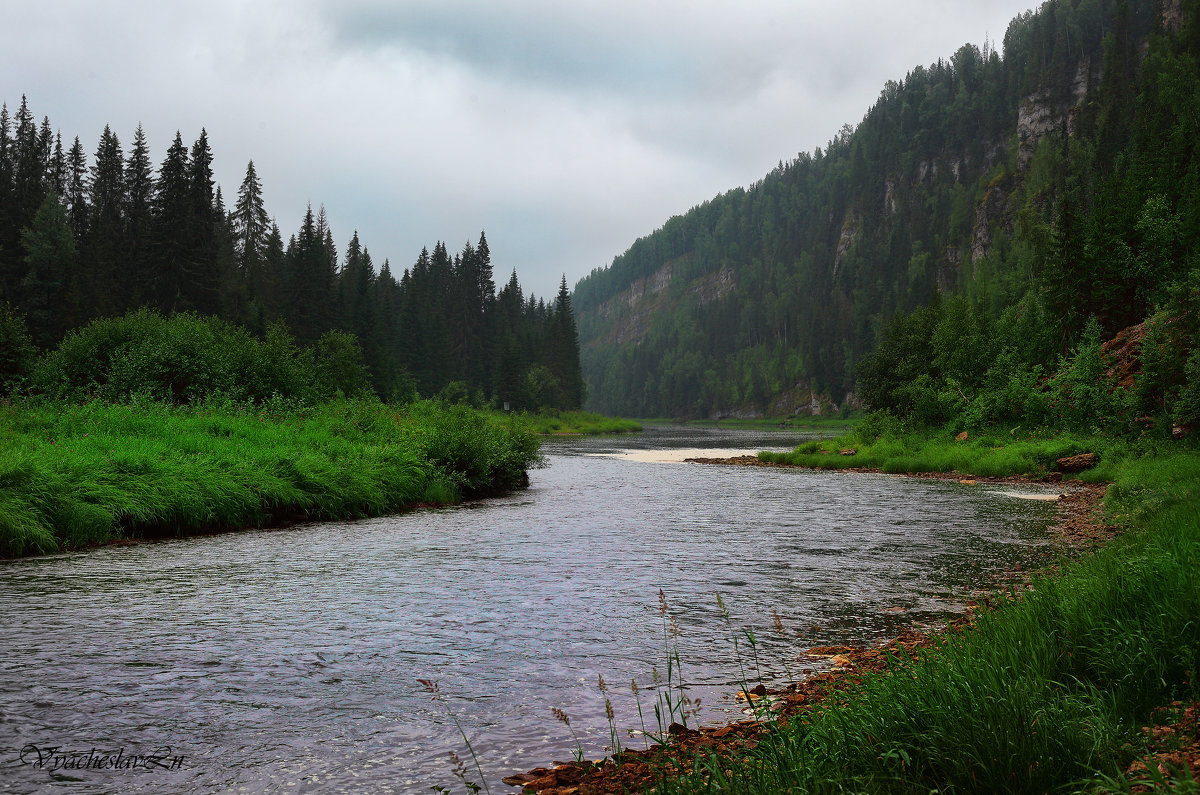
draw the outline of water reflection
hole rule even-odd
[[[665,666],[664,627],[656,595],[661,587],[683,634],[677,639],[690,694],[704,699],[706,720],[717,721],[731,713],[739,668],[713,593],[722,592],[736,624],[756,627],[765,678],[778,677],[799,647],[883,638],[904,622],[936,620],[957,606],[953,595],[990,585],[992,575],[1025,558],[1041,539],[1054,506],[954,484],[871,476],[630,461],[593,454],[657,448],[784,449],[800,441],[795,435],[667,428],[627,437],[555,440],[547,445],[551,467],[533,472],[531,489],[510,498],[404,516],[105,549],[0,565],[0,737],[2,748],[54,743],[68,748],[150,749],[165,745],[188,756],[183,771],[85,771],[70,774],[78,791],[361,790],[428,793],[430,784],[453,784],[446,752],[466,753],[456,727],[416,680],[436,680],[468,735],[493,786],[502,775],[573,755],[570,734],[551,715],[552,707],[566,710],[590,757],[601,755],[609,733],[596,680],[603,674],[624,729],[638,724],[630,680],[646,687]],[[16,750],[7,753],[5,777],[21,789],[56,786],[48,772],[18,762]],[[784,619],[785,635],[770,631],[774,610]]]

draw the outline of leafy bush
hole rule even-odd
[[[0,394],[8,394],[22,385],[35,356],[35,350],[23,317],[7,304],[1,304],[0,309]]]
[[[1196,349],[1188,358],[1184,369],[1185,373],[1185,384],[1179,395],[1174,412],[1174,421],[1180,424],[1200,425],[1200,349]]]
[[[887,411],[876,411],[867,415],[854,429],[853,437],[863,443],[869,444],[874,443],[884,438],[897,437],[903,432],[903,425],[899,419]]]
[[[216,318],[181,314],[167,318],[144,309],[118,318],[102,318],[67,335],[57,349],[46,355],[34,368],[32,382],[36,391],[51,398],[77,400],[96,396],[108,401],[150,400],[185,405],[212,399],[260,403],[275,397],[304,401],[332,397],[339,392],[350,397],[369,391],[366,368],[356,339],[348,333],[332,331],[321,337],[315,352],[299,347],[282,325],[273,326],[261,342],[242,329]]]

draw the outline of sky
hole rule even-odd
[[[267,208],[286,238],[299,228],[307,205],[324,206],[339,251],[356,231],[378,267],[387,258],[396,276],[439,239],[454,253],[486,231],[497,282],[504,283],[514,267],[526,292],[552,298],[564,274],[570,286],[676,215],[729,189],[754,183],[778,164],[825,145],[846,124],[857,125],[885,85],[970,43],[999,49],[1011,18],[1034,6],[1033,0],[934,0],[901,4],[879,0],[686,0],[84,0],[7,1],[0,5],[0,98],[13,112],[26,94],[32,112],[93,155],[105,124],[111,126],[127,153],[137,124],[143,125],[157,167],[178,130],[188,146],[206,129],[214,156],[214,176],[230,206],[251,159],[261,179]]]

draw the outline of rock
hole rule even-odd
[[[766,689],[764,685],[760,684],[747,691],[738,691],[735,698],[739,701],[747,701],[751,702],[766,695]]]
[[[966,441],[968,438],[968,431],[963,431],[956,436],[956,441]]]
[[[503,783],[510,786],[523,786],[546,777],[551,771],[545,768],[537,768],[532,771],[506,777],[502,779]]]
[[[1067,473],[1079,472],[1090,468],[1094,466],[1098,463],[1098,456],[1094,453],[1084,453],[1057,459],[1056,463],[1056,467],[1060,472]]]
[[[567,786],[579,784],[581,782],[583,775],[581,770],[573,765],[562,765],[553,769],[559,786]]]

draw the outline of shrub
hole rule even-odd
[[[13,392],[23,384],[34,358],[36,352],[22,316],[7,304],[1,304],[0,309],[0,394],[7,394]]]
[[[77,400],[98,397],[113,403],[145,398],[180,405],[216,399],[260,403],[276,398],[306,402],[340,393],[351,396],[369,392],[367,370],[357,341],[350,333],[330,331],[320,339],[315,352],[298,346],[281,323],[269,328],[265,340],[258,340],[243,329],[216,318],[181,314],[167,318],[144,309],[121,317],[99,319],[67,335],[57,349],[46,355],[34,368],[32,382],[36,391],[51,398]]]

